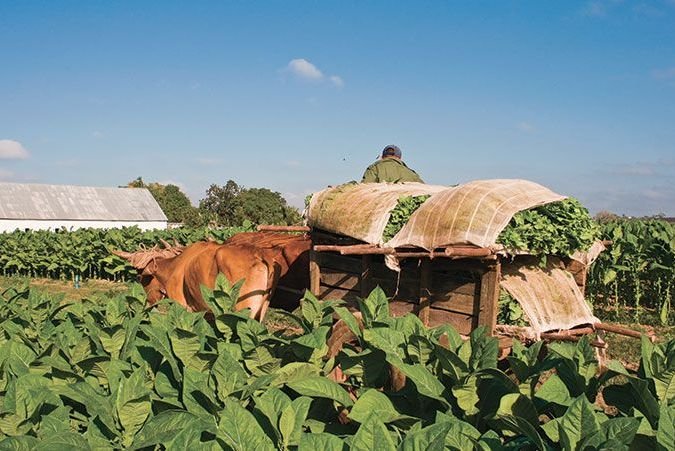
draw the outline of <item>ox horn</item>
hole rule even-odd
[[[161,242],[165,249],[171,249],[172,246],[168,242],[161,238],[158,240]]]
[[[112,250],[111,253],[127,260],[130,260],[133,255],[133,254],[128,252],[122,251]]]

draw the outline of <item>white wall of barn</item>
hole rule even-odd
[[[26,229],[33,230],[54,230],[64,227],[69,230],[75,230],[83,228],[94,228],[101,229],[118,228],[136,226],[143,230],[167,229],[167,221],[104,221],[70,220],[30,220],[0,219],[0,233],[7,232],[12,232],[18,229],[22,231]]]

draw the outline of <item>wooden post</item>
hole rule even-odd
[[[480,302],[478,318],[478,324],[486,326],[489,334],[494,335],[497,319],[499,295],[500,288],[499,283],[501,276],[501,266],[498,260],[494,265],[490,265],[485,273],[481,276],[480,297]]]
[[[318,297],[320,292],[320,267],[318,261],[318,256],[317,252],[312,249],[309,254],[310,258],[309,264],[310,290],[314,295]]]
[[[423,258],[420,262],[420,285],[418,315],[420,319],[425,326],[429,325],[430,316],[431,278],[431,260],[427,258]]]
[[[368,296],[373,289],[372,284],[372,276],[371,267],[372,259],[371,255],[363,255],[361,261],[361,273],[359,282],[360,284],[361,297],[364,298]]]

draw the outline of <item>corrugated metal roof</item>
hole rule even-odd
[[[9,183],[0,183],[0,219],[67,220],[145,221],[167,221],[167,218],[154,198],[147,189],[135,188],[88,187],[82,186]]]

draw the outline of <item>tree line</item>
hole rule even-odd
[[[175,223],[182,223],[187,226],[196,227],[205,225],[231,227],[240,225],[247,221],[257,224],[291,225],[301,222],[301,215],[297,208],[290,206],[280,193],[264,188],[246,188],[229,179],[224,185],[211,184],[205,193],[205,197],[200,200],[197,208],[192,204],[186,194],[182,192],[178,186],[171,184],[162,184],[155,182],[146,183],[141,176],[125,185],[132,188],[147,188],[158,203],[170,222]]]

